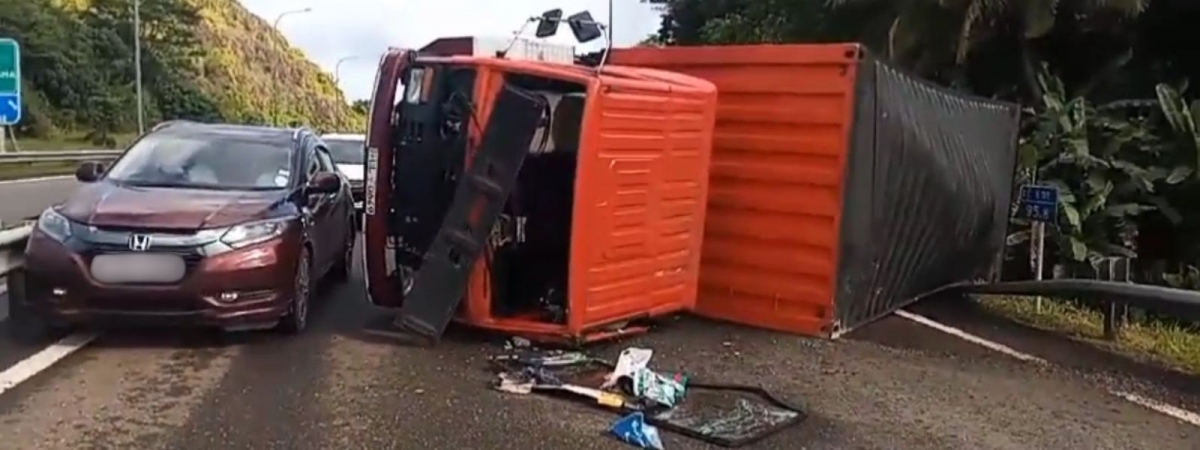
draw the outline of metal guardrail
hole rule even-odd
[[[5,230],[0,230],[0,278],[3,278],[10,273],[21,268],[24,262],[24,251],[26,243],[33,228],[33,223],[19,227]]]
[[[29,151],[0,153],[0,164],[24,164],[56,162],[106,161],[114,159],[122,154],[123,150],[79,150],[75,151]]]

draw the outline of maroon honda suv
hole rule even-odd
[[[85,162],[75,175],[86,184],[64,202],[42,212],[26,249],[25,309],[54,327],[95,324],[173,324],[211,326],[232,330],[270,328],[296,333],[306,328],[314,283],[325,275],[348,279],[355,236],[352,201],[348,182],[334,166],[324,143],[309,130],[174,122],[161,125],[139,139],[110,167]]]

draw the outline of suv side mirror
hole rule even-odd
[[[81,163],[75,172],[76,179],[81,182],[88,183],[96,181],[105,170],[104,164],[93,161],[88,161]]]
[[[325,172],[321,172],[313,176],[309,181],[306,188],[306,193],[311,194],[329,194],[338,192],[341,187],[341,180],[339,176],[333,173]]]

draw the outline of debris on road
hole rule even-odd
[[[673,407],[680,403],[684,397],[687,375],[680,373],[676,373],[669,377],[664,376],[647,368],[640,368],[632,376],[632,386],[631,393],[635,396],[669,408]]]
[[[625,416],[614,424],[611,431],[627,442],[646,448],[662,449],[656,429],[661,428],[725,447],[738,447],[758,440],[802,421],[806,417],[799,408],[792,407],[758,387],[694,383],[688,374],[672,372],[666,375],[648,368],[653,350],[633,347],[620,352],[616,365],[577,351],[541,350],[529,346],[505,345],[506,352],[489,359],[497,370],[496,389],[502,392],[525,395],[533,392],[566,393]],[[651,433],[655,440],[646,440]]]
[[[516,394],[527,394],[531,393],[534,385],[534,380],[514,376],[507,373],[500,373],[499,376],[500,379],[496,386],[497,390],[504,392]]]
[[[512,337],[506,344],[506,348],[510,349],[515,348],[527,348],[531,347],[532,343],[527,339],[520,337]]]
[[[761,440],[777,432],[801,422],[806,416],[797,408],[791,407],[759,388],[714,385],[701,387],[696,386],[690,391],[688,400],[677,407],[647,413],[649,422],[664,429],[725,447],[741,447]]]
[[[643,413],[639,411],[628,415],[616,421],[613,425],[610,431],[624,442],[646,449],[663,450],[663,445],[657,428],[651,425],[646,422]]]
[[[650,360],[653,354],[653,350],[638,348],[627,348],[621,352],[616,365],[612,373],[606,376],[605,382],[601,387],[604,389],[611,389],[616,387],[618,380],[622,377],[628,377],[633,375],[636,370],[647,367]]]

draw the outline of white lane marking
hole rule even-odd
[[[0,181],[0,185],[27,183],[32,183],[48,181],[63,180],[75,178],[74,176],[68,175],[61,175],[57,176],[50,176],[20,179]]]
[[[976,336],[957,328],[942,324],[925,317],[902,310],[899,310],[894,313],[901,317],[959,338],[1024,361],[1033,362],[1040,364],[1046,364],[1047,360],[1025,353],[1021,352],[1005,345]]]
[[[90,332],[72,334],[66,337],[33,355],[19,362],[0,373],[0,395],[35,376],[86,345],[96,338],[99,334]]]
[[[1047,360],[1025,353],[1021,352],[999,343],[968,333],[964,331],[900,309],[895,314],[901,317],[968,341],[1021,360],[1044,364],[1048,364]],[[1107,390],[1112,395],[1170,417],[1195,426],[1200,427],[1200,414],[1162,402],[1124,391]]]
[[[1111,393],[1128,401],[1177,419],[1195,426],[1200,426],[1200,415],[1190,411],[1167,404],[1156,400],[1150,399],[1128,392],[1111,391]]]

